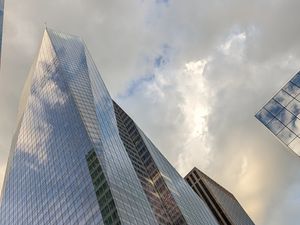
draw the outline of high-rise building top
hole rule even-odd
[[[281,89],[271,98],[255,116],[262,123],[286,146],[300,156],[300,94],[300,71]]]
[[[33,64],[23,92],[19,108],[18,125],[12,144],[0,201],[0,217],[1,225],[38,224],[69,224],[156,225],[216,225],[217,222],[205,203],[196,194],[134,122],[111,98],[91,57],[85,45],[80,38],[46,29],[38,55]]]
[[[232,194],[205,174],[198,169],[194,168],[186,175],[185,179],[194,190],[198,194],[200,198],[204,200],[219,223],[221,225],[254,225],[254,224],[243,208]]]

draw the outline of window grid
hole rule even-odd
[[[300,141],[299,143],[300,135],[300,82],[299,84],[300,77],[300,73],[297,73],[283,88],[276,93],[270,101],[266,103],[264,107],[255,115],[257,119],[261,121],[281,142],[296,153],[300,155]]]

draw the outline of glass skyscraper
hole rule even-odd
[[[295,152],[298,155],[300,155],[300,90],[300,72],[298,72],[290,81],[271,98],[255,116],[262,123],[285,145],[291,150]]]
[[[33,64],[22,94],[19,108],[18,125],[12,143],[1,197],[0,225],[50,225],[71,224],[153,225],[218,225],[216,220],[204,202],[197,195],[129,116],[111,98],[91,57],[83,41],[77,37],[46,29],[39,52]]]
[[[250,218],[234,196],[234,195],[221,186],[197,168],[193,168],[187,175],[185,178],[189,184],[199,196],[202,200],[203,199],[214,215],[220,225],[254,225],[253,221]]]

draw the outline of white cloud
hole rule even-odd
[[[220,49],[224,55],[228,56],[232,56],[236,58],[237,60],[241,60],[243,58],[244,48],[244,43],[246,40],[246,34],[247,33],[243,32],[242,33],[230,35],[230,36],[226,42],[220,46]]]
[[[210,108],[208,103],[211,91],[207,89],[204,76],[204,70],[208,60],[200,60],[186,63],[176,70],[169,68],[155,69],[153,72],[155,73],[154,78],[145,82],[135,83],[137,87],[129,95],[123,95],[118,99],[121,104],[126,106],[132,110],[142,110],[146,108],[148,109],[138,116],[137,120],[144,121],[141,123],[149,125],[154,124],[158,127],[156,138],[160,141],[173,153],[170,157],[174,160],[178,157],[181,159],[176,163],[180,172],[185,173],[190,169],[189,165],[195,164],[199,157],[195,158],[193,154],[187,154],[192,151],[197,154],[203,156],[201,161],[203,165],[207,165],[209,149],[207,143],[207,127],[206,123]],[[146,123],[144,118],[148,118]]]
[[[149,135],[167,157],[183,174],[195,165],[202,169],[234,193],[252,216],[257,224],[274,225],[277,212],[284,212],[277,221],[290,225],[297,224],[299,220],[297,204],[289,204],[289,193],[295,192],[287,187],[297,185],[299,179],[295,172],[299,170],[299,162],[282,147],[253,117],[254,113],[294,73],[299,69],[299,28],[298,10],[300,2],[295,0],[285,1],[244,1],[232,0],[225,2],[191,0],[188,5],[185,1],[170,1],[166,4],[136,0],[128,1],[65,0],[28,0],[24,2],[13,0],[6,2],[4,42],[0,84],[0,166],[5,164],[15,123],[18,101],[22,86],[40,42],[45,20],[49,26],[65,32],[82,36],[98,66],[107,85],[113,96],[121,95],[117,100]],[[154,65],[159,56],[163,57],[163,66]],[[288,203],[281,206],[281,200]]]

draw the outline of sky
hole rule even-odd
[[[157,0],[148,1],[142,0],[110,0],[29,0],[23,1],[11,0],[6,2],[5,9],[1,72],[0,77],[0,188],[2,185],[12,136],[16,127],[17,108],[22,88],[34,58],[38,51],[45,26],[64,32],[81,36],[84,40],[112,96],[145,132],[167,158],[183,176],[196,166],[233,193],[257,225],[298,225],[300,220],[300,164],[300,158],[287,150],[253,115],[296,73],[300,70],[300,21],[298,17],[300,4],[299,0],[266,0],[262,1],[226,0],[191,0],[187,1]]]

